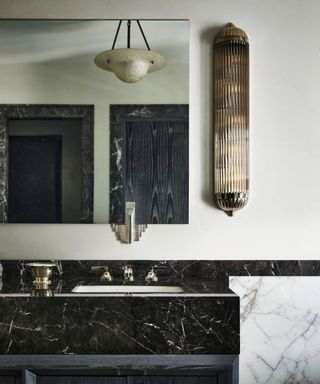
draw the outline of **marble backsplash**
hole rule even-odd
[[[142,273],[146,273],[151,266],[157,267],[161,274],[175,278],[199,276],[205,280],[218,280],[228,285],[229,276],[320,276],[320,261],[316,260],[309,260],[305,261],[299,260],[251,260],[247,261],[239,260],[228,260],[223,261],[219,260],[199,260],[195,261],[177,260],[162,261],[144,260],[127,261],[123,260],[96,260],[85,260],[73,261],[64,260],[62,261],[56,261],[57,265],[57,274],[76,274],[80,276],[86,275],[91,272],[90,269],[92,265],[108,265],[108,263],[112,263],[116,266],[120,267],[126,264],[134,264]],[[5,274],[9,276],[18,276],[26,271],[25,262],[22,260],[0,260],[0,278],[2,275],[2,268],[5,264]]]

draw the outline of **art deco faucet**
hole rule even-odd
[[[127,265],[123,268],[124,274],[124,281],[125,283],[129,282],[133,282],[134,280],[133,269],[131,265]]]
[[[126,202],[125,220],[125,224],[111,224],[113,230],[116,234],[117,238],[123,243],[130,244],[135,241],[139,241],[142,234],[146,229],[148,225],[135,224],[135,202]]]

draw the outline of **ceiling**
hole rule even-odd
[[[33,20],[0,20],[0,64],[45,63],[52,62],[59,63],[85,63],[91,61],[100,52],[111,48],[119,21],[111,20]],[[151,49],[159,52],[165,57],[168,63],[188,63],[189,57],[189,22],[184,20],[175,21],[171,20],[143,20],[141,24]],[[132,20],[131,37],[131,48],[145,48],[144,41],[136,22]],[[127,22],[123,21],[115,48],[121,48],[126,47],[127,31]]]

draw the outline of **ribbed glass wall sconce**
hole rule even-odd
[[[215,164],[215,197],[217,205],[230,216],[234,216],[234,212],[244,207],[248,201],[249,185],[249,48],[248,37],[245,32],[229,23],[225,28],[216,35],[214,46],[214,58],[215,76],[214,80],[215,118],[215,146],[214,150]]]

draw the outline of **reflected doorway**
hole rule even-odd
[[[8,211],[8,223],[79,223],[81,218],[81,123],[79,119],[37,119],[24,119],[9,121],[9,188]]]
[[[94,105],[6,104],[0,106],[0,223],[93,223],[93,147]]]

